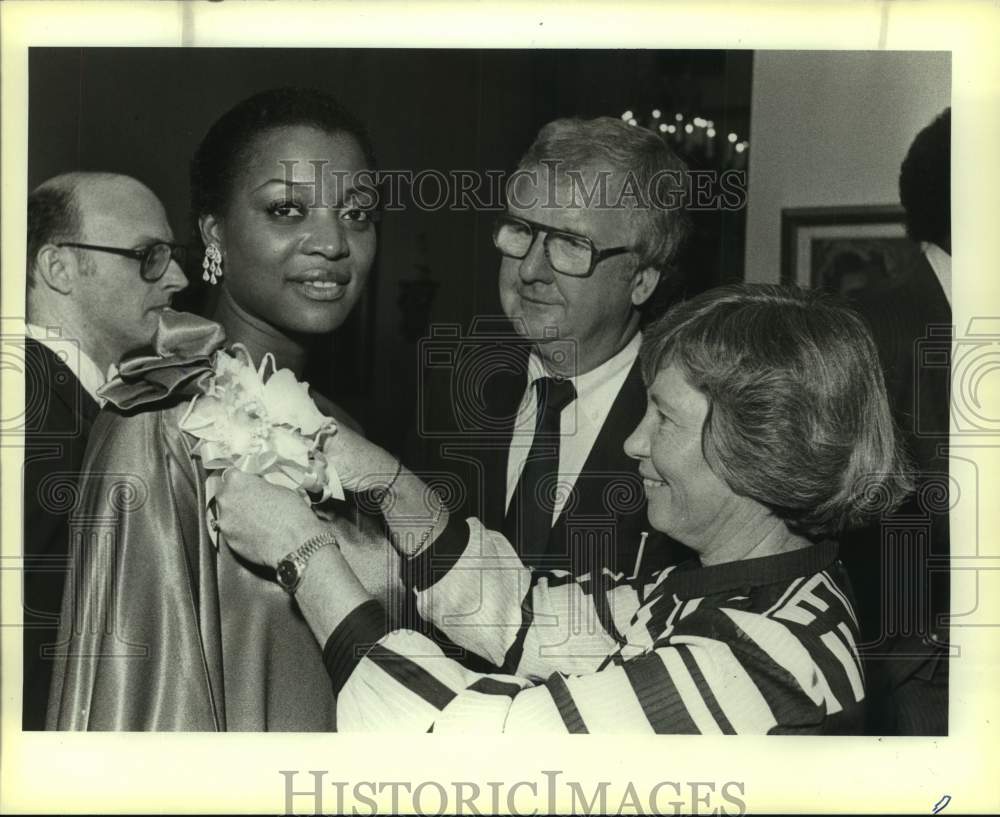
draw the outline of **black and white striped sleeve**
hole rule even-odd
[[[639,604],[631,587],[598,583],[603,606],[621,609],[599,611],[587,582],[550,574],[535,582],[505,541],[472,521],[454,525],[437,555],[422,566],[436,581],[411,577],[421,611],[456,642],[504,667],[500,674],[478,674],[445,655],[433,640],[409,630],[386,631],[385,618],[374,601],[360,607],[332,635],[324,652],[338,698],[338,729],[346,731],[586,732],[659,733],[761,733],[818,726],[836,709],[827,687],[836,680],[825,668],[824,639],[788,626],[761,612],[686,604],[676,607],[691,611],[646,648],[623,643],[619,633]],[[584,609],[591,618],[588,626],[577,617]],[[864,692],[856,688],[850,694],[858,701]]]
[[[442,732],[491,733],[763,734],[783,728],[810,727],[821,724],[829,711],[815,675],[807,671],[808,659],[802,646],[775,631],[764,638],[777,638],[756,656],[715,639],[696,637],[621,661],[611,661],[598,671],[576,675],[553,673],[542,680],[503,674],[482,675],[445,656],[434,642],[420,634],[399,630],[384,636],[358,661],[338,694],[338,727],[339,731]],[[791,672],[766,655],[773,651],[788,653],[794,665]]]
[[[619,574],[605,573],[576,577],[564,571],[533,572],[525,566],[503,535],[486,529],[475,519],[453,522],[430,551],[423,553],[409,567],[406,583],[416,592],[418,613],[443,631],[454,643],[485,658],[503,670],[522,677],[547,677],[551,672],[578,673],[593,672],[623,641],[620,631],[639,607],[637,591]]]

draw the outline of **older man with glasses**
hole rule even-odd
[[[624,454],[623,443],[644,414],[646,398],[638,363],[642,321],[656,290],[674,277],[673,260],[688,228],[686,213],[679,207],[684,165],[658,135],[614,118],[556,120],[543,127],[507,184],[507,212],[496,221],[492,241],[501,255],[499,287],[503,310],[525,342],[514,365],[509,361],[492,372],[475,372],[483,386],[484,415],[498,420],[503,431],[479,451],[482,496],[472,496],[467,510],[483,518],[487,527],[502,530],[535,572],[561,568],[580,576],[605,566],[630,575],[643,558],[672,561],[685,551],[666,542],[644,544],[649,530],[644,493],[634,463]]]
[[[69,173],[52,178],[35,189],[28,198],[27,277],[27,315],[24,354],[25,376],[24,557],[24,656],[23,729],[43,729],[52,664],[51,650],[55,645],[69,543],[69,515],[64,498],[72,495],[92,423],[102,402],[98,393],[110,370],[126,353],[150,344],[161,312],[188,283],[182,269],[185,248],[175,243],[162,203],[145,185],[130,177],[107,173]]]

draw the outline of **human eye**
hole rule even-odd
[[[667,430],[675,426],[676,424],[671,415],[664,411],[654,403],[650,403],[650,410],[655,420],[657,427],[661,430]]]
[[[552,235],[567,246],[577,250],[589,250],[592,245],[590,240],[583,236],[568,232],[553,232]]]
[[[371,224],[377,221],[378,212],[371,208],[359,207],[349,207],[342,211],[340,216],[347,224],[355,229],[365,229]]]
[[[270,215],[280,219],[291,219],[304,217],[306,208],[302,203],[288,198],[281,198],[273,201],[268,204],[266,209]]]
[[[553,232],[549,234],[546,246],[550,262],[556,270],[567,274],[586,275],[590,269],[592,260],[590,243],[586,240],[574,235],[566,233]]]
[[[591,244],[587,239],[567,233],[552,233],[551,238],[552,244],[557,247],[560,252],[575,259],[589,259],[591,248]]]

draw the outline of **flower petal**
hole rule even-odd
[[[289,369],[280,369],[273,374],[264,386],[262,398],[267,413],[272,422],[284,424],[301,431],[305,436],[312,436],[323,426],[327,419],[317,408],[308,392],[308,384],[299,382]]]
[[[309,442],[299,434],[287,428],[281,427],[276,427],[271,430],[270,444],[277,456],[283,459],[292,461],[304,467],[308,465],[310,448]]]
[[[269,483],[282,487],[288,488],[297,491],[300,487],[299,483],[279,470],[280,471],[270,471],[262,476]]]
[[[327,461],[325,465],[326,483],[328,493],[327,496],[343,501],[345,496],[342,484],[338,474],[332,462]]]

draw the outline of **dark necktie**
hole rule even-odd
[[[534,382],[537,400],[535,432],[531,447],[505,516],[503,533],[530,567],[546,553],[551,528],[558,475],[560,436],[560,416],[563,409],[576,398],[575,388],[569,380],[542,377]]]

